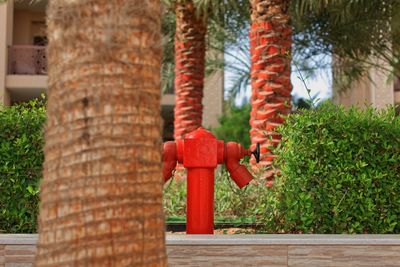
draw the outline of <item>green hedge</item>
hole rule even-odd
[[[264,216],[270,231],[298,233],[400,233],[400,119],[395,117],[394,109],[378,112],[371,108],[361,111],[354,108],[347,111],[330,103],[326,103],[316,110],[304,110],[300,113],[289,116],[287,124],[280,129],[283,138],[281,145],[276,151],[278,158],[276,165],[282,170],[282,176],[277,178],[275,186],[269,199],[270,203]]]
[[[10,107],[0,107],[0,232],[13,233],[31,233],[36,232],[37,228],[38,202],[38,186],[42,173],[43,154],[42,150],[43,142],[43,136],[42,127],[45,120],[45,111],[44,106],[41,100],[31,102]]]

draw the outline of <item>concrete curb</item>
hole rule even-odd
[[[283,235],[226,235],[178,235],[168,234],[166,237],[166,243],[171,246],[180,245],[400,245],[400,235],[316,235]],[[38,234],[0,234],[0,245],[33,245],[37,244]]]

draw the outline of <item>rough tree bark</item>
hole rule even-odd
[[[273,130],[279,125],[284,122],[282,115],[290,113],[290,106],[292,86],[290,80],[290,72],[292,35],[290,19],[288,12],[289,0],[251,0],[251,21],[252,23],[250,31],[251,74],[252,95],[251,100],[252,108],[250,121],[251,127],[250,134],[253,149],[256,143],[261,143],[261,159],[259,166],[270,168],[274,155],[269,148],[276,145],[280,142],[280,136]],[[274,175],[274,170],[270,169],[264,174],[267,181],[267,185],[271,186]]]
[[[176,140],[181,139],[188,133],[200,127],[202,123],[202,112],[203,108],[202,104],[204,81],[205,60],[206,42],[205,44],[206,28],[205,23],[202,16],[197,14],[192,0],[178,0],[175,7],[176,15],[175,53],[175,103],[174,136]]]
[[[159,0],[142,1],[138,0],[82,0],[78,1],[51,0],[48,9],[48,39],[49,80],[44,175],[41,190],[38,249],[35,266],[166,266],[166,257],[164,241],[164,217],[162,207],[160,108],[160,63],[161,59],[160,12]]]

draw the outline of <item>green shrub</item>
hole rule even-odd
[[[277,178],[264,216],[270,231],[277,232],[304,233],[400,233],[400,119],[395,117],[394,108],[379,112],[371,108],[361,111],[354,108],[347,111],[330,103],[326,103],[316,110],[303,110],[301,114],[290,115],[286,124],[279,130],[283,136],[281,145],[275,150],[278,158],[275,164],[281,169],[282,176]]]
[[[43,136],[42,127],[45,120],[45,111],[43,103],[39,100],[10,107],[0,107],[0,232],[13,233],[33,233],[37,231],[38,199],[38,185],[42,175],[43,153],[42,149],[43,143]]]
[[[240,107],[232,107],[228,113],[224,115],[219,118],[220,126],[213,129],[212,130],[218,139],[223,140],[227,142],[232,141],[237,142],[241,144],[247,148],[250,146],[250,135],[249,137],[250,126],[249,124],[251,107],[249,103]]]

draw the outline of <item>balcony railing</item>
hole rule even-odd
[[[9,46],[8,74],[25,75],[47,75],[47,69],[46,46],[21,45]]]

